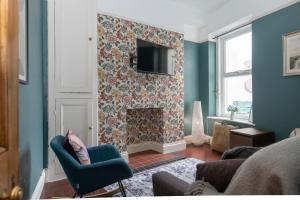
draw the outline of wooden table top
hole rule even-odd
[[[258,135],[267,134],[273,133],[272,131],[258,130],[260,129],[252,128],[243,128],[241,129],[235,129],[231,130],[232,133],[248,136],[254,136]]]

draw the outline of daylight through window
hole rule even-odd
[[[230,33],[218,38],[218,97],[218,116],[229,116],[230,113],[227,110],[228,106],[233,105],[237,106],[239,111],[236,113],[236,117],[242,119],[248,119],[251,111],[252,105],[252,35],[251,26],[246,27]]]

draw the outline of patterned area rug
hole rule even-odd
[[[137,169],[133,169],[133,173],[137,173],[145,170],[154,168],[159,166],[164,165],[177,161],[182,160],[188,158],[185,156],[178,156],[176,157],[171,159],[163,160],[162,161],[151,164],[146,165],[138,168]]]
[[[165,171],[175,175],[177,177],[189,183],[191,183],[195,180],[196,166],[199,163],[203,163],[203,161],[193,158],[188,158],[170,163],[149,169],[135,173],[133,177],[127,180],[124,180],[123,183],[127,187],[126,192],[127,196],[132,197],[138,197],[153,196],[152,183],[152,174],[161,171]],[[114,184],[104,188],[107,190],[111,190],[118,187],[118,184]],[[121,196],[121,194],[117,194],[114,196]]]

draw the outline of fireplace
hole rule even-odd
[[[130,154],[143,151],[149,150],[153,150],[162,153],[167,153],[172,152],[177,150],[181,150],[185,149],[185,141],[180,141],[170,144],[164,143],[164,138],[166,131],[165,123],[168,119],[168,115],[166,113],[166,109],[161,107],[151,107],[149,108],[137,108],[127,109],[126,121],[127,125],[126,131],[127,139],[126,138],[127,152]]]
[[[150,142],[163,143],[164,126],[163,113],[163,108],[137,108],[133,109],[128,109],[127,112],[127,138],[126,142],[128,146],[134,144],[138,144],[146,142]]]

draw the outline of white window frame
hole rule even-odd
[[[240,70],[238,71],[225,73],[226,56],[225,55],[225,42],[228,40],[248,32],[252,32],[252,28],[251,24],[237,30],[231,32],[225,35],[218,37],[217,42],[217,93],[216,97],[217,96],[216,100],[217,104],[216,106],[217,116],[221,117],[225,117],[229,118],[229,114],[226,114],[225,107],[225,87],[224,89],[225,83],[225,78],[228,77],[235,77],[248,75],[252,75],[252,68],[249,70]],[[250,116],[240,115],[236,115],[236,117],[235,118],[244,120],[248,120]]]

